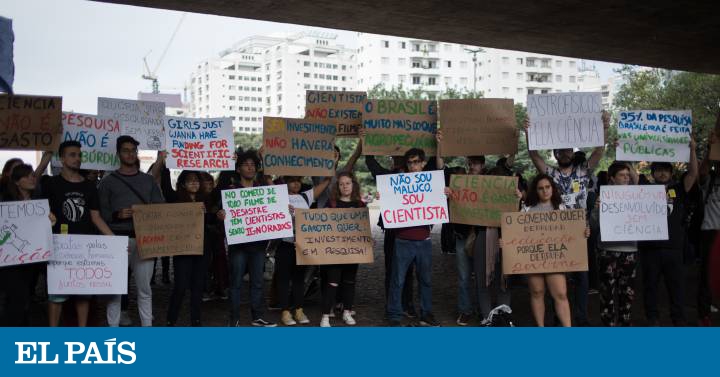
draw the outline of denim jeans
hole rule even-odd
[[[432,312],[432,286],[431,282],[432,262],[432,245],[430,239],[420,241],[399,239],[395,239],[395,254],[393,260],[393,264],[387,316],[389,320],[401,320],[403,313],[401,298],[401,293],[404,287],[405,279],[408,270],[414,261],[416,268],[416,273],[419,287],[420,301],[420,313],[421,317],[426,316]]]
[[[265,308],[263,287],[264,283],[263,272],[265,260],[265,248],[266,242],[255,242],[251,243],[230,246],[229,251],[230,265],[230,278],[231,286],[230,293],[231,317],[233,323],[240,319],[240,306],[243,284],[244,284],[243,277],[246,271],[249,273],[250,281],[250,290],[251,312],[253,320],[262,318],[264,316]]]
[[[468,256],[465,251],[465,247],[466,237],[456,237],[456,256],[458,276],[458,312],[461,314],[471,314],[473,310],[471,291],[471,275],[474,263],[473,258]],[[476,275],[476,279],[480,280],[480,277]]]

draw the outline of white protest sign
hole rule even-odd
[[[692,116],[690,111],[635,110],[620,112],[620,117],[618,125],[618,140],[619,144],[616,150],[616,158],[621,161],[678,162],[688,162],[690,158],[690,149],[689,145],[692,129]]]
[[[52,249],[52,235],[51,224],[48,216],[50,212],[48,200],[39,200],[0,202],[0,267],[14,265],[44,262],[48,260]]]
[[[415,173],[407,173],[384,175],[377,176],[377,187],[380,197],[381,216],[383,220],[385,228],[401,228],[424,225],[449,223],[447,198],[444,192],[445,185],[444,172],[439,170],[437,171],[427,171]]]
[[[224,221],[227,241],[229,245],[257,241],[293,237],[293,225],[289,210],[289,203],[287,185],[266,186],[227,190],[222,190],[222,204],[225,215]]]
[[[98,100],[98,116],[105,116],[120,120],[122,135],[129,135],[136,139],[140,144],[138,148],[146,150],[164,150],[163,119],[165,112],[165,103],[161,102],[141,101],[100,97]]]
[[[54,239],[54,248],[47,267],[48,294],[66,295],[127,294],[128,276],[128,236],[115,236],[55,234]]]
[[[601,93],[589,92],[571,92],[569,93],[560,93],[531,95],[527,95],[527,110],[530,126],[528,130],[529,150],[537,150],[592,147],[604,145],[604,131],[601,117],[603,108]]]
[[[232,122],[231,118],[202,118],[196,119],[165,116],[164,121],[165,136],[167,155],[166,166],[171,169],[216,170],[234,170],[236,164],[233,159],[234,145]]]
[[[121,135],[121,128],[120,123],[117,119],[92,115],[68,112],[62,112],[63,135],[62,141],[72,140],[77,141],[81,144],[81,168],[92,170],[114,170],[120,167],[120,163],[116,151],[116,138]],[[52,159],[52,165],[57,167],[62,166],[57,150]]]
[[[631,241],[668,240],[668,223],[667,218],[668,208],[665,187],[661,185],[605,185],[600,187],[600,224],[601,238],[602,242],[613,241]]]

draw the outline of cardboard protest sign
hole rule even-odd
[[[516,194],[518,177],[479,175],[451,175],[450,184],[451,194],[449,199],[450,223],[499,227],[502,213],[517,211],[519,200]]]
[[[267,175],[320,176],[333,176],[335,172],[335,152],[334,148],[336,129],[336,124],[325,121],[314,121],[299,119],[268,117],[263,117],[263,124],[264,129],[263,136],[263,166]]]
[[[384,155],[401,156],[408,150],[412,148],[421,148],[429,156],[436,154],[436,144],[435,135],[437,128],[437,105],[436,101],[420,100],[368,100],[364,103],[362,116],[365,133],[363,140],[363,155]]]
[[[504,213],[501,226],[503,243],[502,256],[503,274],[519,274],[557,273],[588,270],[587,243],[585,236],[586,222],[584,209],[576,210],[537,212],[522,212]]]
[[[224,222],[227,242],[229,245],[243,243],[289,237],[293,236],[292,218],[289,212],[289,203],[287,185],[266,186],[236,189],[222,191],[222,207],[226,214]]]
[[[664,185],[605,185],[600,187],[600,202],[599,213],[601,241],[631,241],[668,240],[668,222],[667,218],[668,208],[666,191]]]
[[[602,98],[600,92],[572,92],[568,93],[559,93],[532,95],[527,95],[527,110],[530,126],[528,130],[529,150],[537,150],[592,147],[604,145],[604,131],[602,119]]]
[[[337,128],[336,137],[350,137],[358,135],[358,130],[362,125],[362,109],[363,103],[367,98],[367,94],[363,92],[329,91],[307,91],[306,96],[305,119],[334,123]]]
[[[61,141],[62,133],[61,113],[62,109],[62,97],[48,97],[0,94],[0,149],[29,150],[56,151]]]
[[[116,140],[121,134],[120,122],[116,119],[85,114],[66,112],[62,113],[63,134],[62,141],[72,140],[77,141],[81,144],[81,168],[93,170],[114,170],[120,167],[120,163],[116,151]],[[55,153],[51,162],[53,166],[62,166],[58,153]]]
[[[50,210],[48,200],[39,200],[0,202],[0,267],[14,265],[44,262],[48,260],[52,250],[52,232],[49,217]]]
[[[186,255],[203,255],[204,227],[204,212],[203,203],[195,202],[191,203],[132,205],[133,215],[133,220],[139,254],[142,259],[146,259],[161,256]]]
[[[516,126],[514,107],[512,99],[450,99],[439,101],[439,112],[438,119],[442,132],[443,138],[441,144],[443,156],[470,156],[494,154],[516,154],[518,147],[518,132]]]
[[[161,102],[141,101],[99,97],[98,100],[98,115],[118,119],[121,123],[122,134],[131,136],[137,140],[140,144],[137,148],[147,150],[165,150],[165,138],[163,132],[163,118],[165,114],[165,103]]]
[[[424,225],[440,224],[449,222],[448,213],[447,198],[444,193],[445,183],[443,170],[384,175],[377,176],[377,188],[380,195],[380,209],[385,228],[401,228]]]
[[[616,150],[616,159],[623,161],[639,161],[688,162],[690,157],[690,149],[689,145],[692,132],[692,120],[691,111],[634,110],[620,112],[620,119],[618,125],[618,140],[619,144]]]
[[[720,140],[713,141],[711,140],[709,157],[711,161],[720,161]]]
[[[373,263],[373,242],[368,208],[328,208],[324,209],[297,209],[295,213],[296,254],[297,265],[353,264],[358,263]]]
[[[47,267],[47,285],[49,294],[64,295],[127,294],[128,278],[128,236],[81,235],[57,234],[54,237],[54,248]]]
[[[167,153],[166,167],[170,169],[219,170],[235,170],[235,163],[233,156],[235,147],[233,135],[232,120],[228,118],[207,118],[195,119],[165,116],[164,121],[165,138]]]

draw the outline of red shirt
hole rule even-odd
[[[416,226],[412,227],[400,228],[395,229],[396,233],[396,237],[400,239],[407,240],[420,241],[429,238],[430,234],[431,226],[424,225],[422,226]]]

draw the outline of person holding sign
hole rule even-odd
[[[167,317],[167,326],[171,327],[176,325],[184,298],[185,290],[191,289],[190,308],[191,326],[196,327],[201,326],[201,306],[207,268],[205,255],[174,255],[173,262],[175,276],[173,289],[169,302]],[[183,203],[204,202],[204,196],[200,189],[200,173],[192,171],[184,170],[179,175],[177,181],[177,203]],[[203,251],[208,251],[206,246]]]
[[[421,310],[419,324],[423,326],[439,327],[440,323],[435,319],[432,310],[432,285],[431,281],[432,265],[432,244],[430,238],[431,225],[395,228],[395,254],[392,260],[392,273],[389,298],[387,308],[387,317],[391,326],[400,326],[400,320],[403,314],[401,300],[401,294],[407,273],[413,263],[417,265]],[[417,173],[422,172],[426,164],[425,153],[422,149],[412,148],[406,152],[404,156],[408,173]]]
[[[688,212],[689,193],[693,188],[698,178],[698,164],[695,150],[697,145],[691,136],[690,147],[690,159],[686,173],[680,182],[673,181],[674,166],[668,162],[652,162],[651,167],[651,174],[655,184],[664,185],[666,189],[668,205],[668,230],[669,240],[663,241],[645,241],[640,243],[640,261],[643,271],[643,295],[646,315],[648,322],[655,325],[659,324],[659,313],[657,295],[661,275],[669,294],[671,320],[675,326],[686,326],[686,320],[684,305],[685,276],[684,271],[684,253],[686,242],[686,224]]]
[[[545,327],[545,291],[547,286],[553,299],[555,312],[562,326],[571,327],[571,316],[570,307],[567,295],[567,286],[565,273],[547,273],[545,274],[531,274],[527,276],[531,297],[531,307],[536,324],[540,327]],[[529,187],[526,205],[522,212],[539,212],[569,209],[563,202],[560,189],[551,176],[544,174],[539,174],[534,178]],[[589,237],[591,231],[586,228],[585,237]],[[503,243],[500,239],[500,247],[503,248]]]
[[[634,287],[634,282],[636,274],[637,256],[637,241],[626,241],[604,242],[598,237],[598,262],[600,275],[599,288],[601,307],[600,317],[605,326],[631,326],[632,306],[635,294]],[[631,167],[623,162],[615,161],[608,169],[609,185],[628,185],[632,183]],[[593,229],[600,230],[600,213],[599,206],[603,204],[598,200],[590,218]]]
[[[139,171],[138,148],[139,143],[130,136],[124,135],[117,138],[116,149],[120,162],[120,168],[104,176],[98,188],[100,204],[100,213],[115,235],[124,235],[129,237],[130,266],[134,276],[137,289],[137,303],[142,326],[152,326],[152,290],[150,285],[154,264],[152,259],[141,260],[138,252],[134,229],[132,206],[136,204],[149,204],[164,203],[165,201],[159,188],[152,176]],[[107,318],[109,326],[114,327],[119,326],[121,317],[121,296],[113,296],[107,307]]]
[[[341,286],[342,320],[347,325],[355,325],[356,322],[352,316],[352,308],[354,303],[355,293],[355,283],[359,264],[340,264],[338,265],[323,265],[321,268],[326,278],[327,285],[323,293],[323,297],[322,318],[320,323],[320,327],[330,327],[330,316],[333,310],[333,306],[337,293],[338,287]],[[337,178],[332,186],[332,192],[327,204],[326,208],[362,208],[366,207],[365,203],[361,200],[360,186],[354,176],[349,172],[342,172],[337,175]]]
[[[83,234],[88,235],[95,234],[99,230],[102,235],[114,235],[100,215],[98,194],[97,189],[93,183],[87,180],[80,174],[81,162],[81,145],[78,141],[69,140],[61,143],[58,150],[58,155],[62,164],[60,175],[49,177],[42,184],[42,196],[48,199],[51,211],[57,217],[58,221],[53,227],[53,234]],[[63,303],[70,298],[66,295],[48,295],[48,308],[49,326],[54,327],[59,325]],[[87,323],[90,297],[79,295],[74,297],[79,327],[85,327]],[[46,152],[45,156],[51,156],[53,152]]]
[[[707,153],[699,169],[699,184],[703,194],[704,202],[704,218],[701,226],[700,259],[697,300],[698,322],[699,326],[712,326],[710,318],[712,301],[709,283],[709,257],[715,243],[720,230],[720,179],[718,179],[718,163],[711,160],[711,145],[718,143],[718,132],[720,132],[720,114],[718,114],[714,130],[710,134],[708,138]]]
[[[252,325],[258,327],[277,327],[276,323],[264,319],[265,314],[264,287],[263,271],[265,259],[265,252],[268,241],[256,241],[239,244],[228,245],[228,253],[230,261],[230,305],[231,325],[240,326],[240,316],[241,294],[243,283],[243,276],[247,270],[250,280],[250,293]],[[222,176],[215,192],[221,194],[223,190],[258,187],[265,185],[255,179],[261,161],[256,152],[250,150],[242,153],[236,158],[235,172],[229,175]],[[222,209],[217,210],[217,216],[221,221],[225,220],[226,212]],[[216,198],[221,201],[221,195]]]
[[[553,149],[553,154],[557,162],[557,167],[549,166],[537,150],[530,150],[530,144],[528,139],[528,154],[539,173],[550,175],[559,188],[565,206],[572,209],[587,209],[588,190],[592,188],[592,173],[604,155],[605,145],[594,148],[588,160],[582,164],[574,164],[574,156],[572,148]],[[588,271],[571,273],[571,277],[575,280],[576,287],[574,300],[576,308],[574,318],[576,324],[585,325],[589,324],[587,313],[587,299],[589,287],[589,278]],[[610,114],[606,111],[602,111],[602,118],[604,134],[604,140],[607,140],[607,134],[610,123]],[[529,138],[529,130],[530,124],[527,118],[525,122],[526,139]]]
[[[17,264],[0,268],[0,287],[4,292],[4,302],[0,304],[0,308],[4,308],[4,312],[0,318],[0,326],[10,326],[15,327],[27,325],[29,309],[39,271],[37,266],[32,264]],[[19,201],[29,201],[35,197],[36,183],[35,173],[30,165],[20,163],[13,168],[2,196],[2,202]],[[48,216],[53,227],[56,223],[56,217],[50,212]],[[4,230],[3,243],[7,241],[8,234]]]

